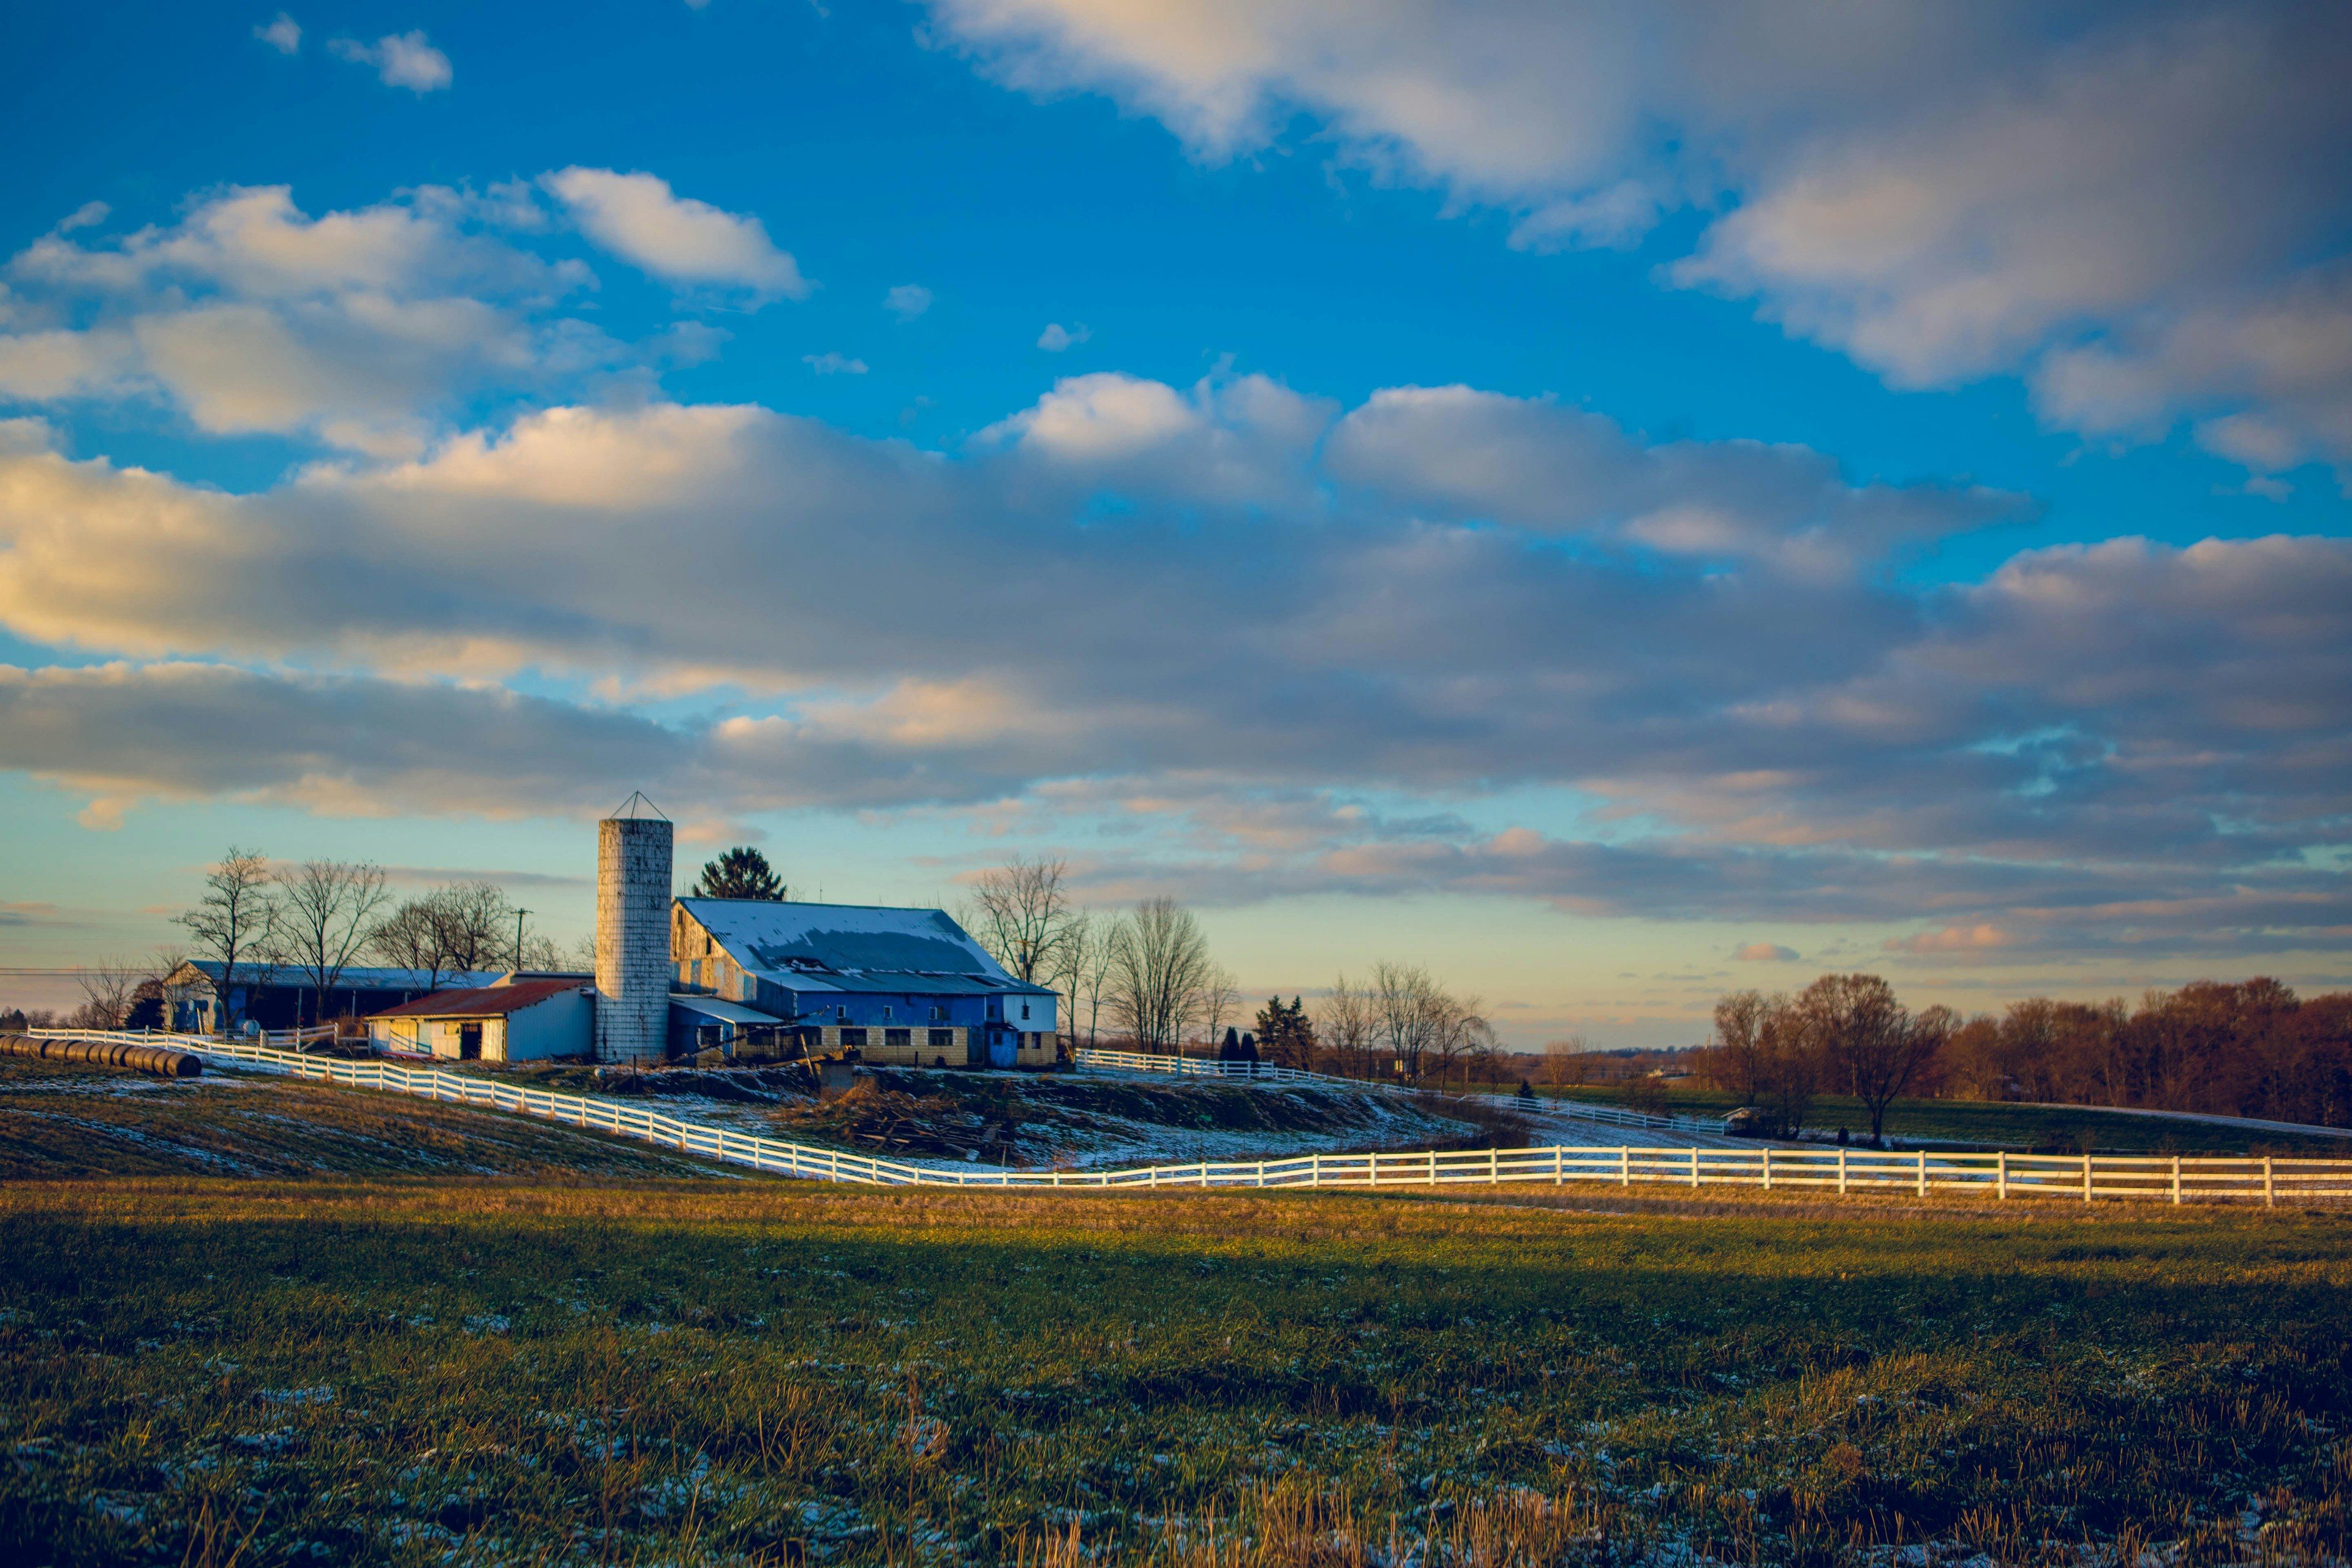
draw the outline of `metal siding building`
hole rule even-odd
[[[1057,1059],[1056,991],[1014,980],[948,915],[938,910],[683,898],[673,905],[670,937],[672,983],[680,993],[707,994],[753,1008],[784,1025],[802,1026],[821,1051],[856,1050],[869,1062],[902,1065],[1040,1067]]]

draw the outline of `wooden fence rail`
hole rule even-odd
[[[1257,1162],[1197,1162],[1105,1171],[984,1169],[891,1161],[693,1123],[616,1101],[526,1088],[435,1068],[316,1057],[222,1037],[165,1032],[34,1031],[38,1037],[116,1040],[176,1047],[199,1056],[310,1079],[508,1110],[634,1138],[709,1158],[787,1176],[873,1184],[1031,1189],[1288,1188],[1353,1189],[1526,1184],[1784,1188],[1842,1195],[1896,1194],[2024,1200],[2278,1203],[2352,1197],[2352,1160],[2144,1155],[1900,1152],[1840,1149],[1556,1146],[1528,1149],[1310,1154]]]

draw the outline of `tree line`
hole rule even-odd
[[[2278,981],[2204,982],[2092,1005],[2032,997],[1966,1019],[1948,1007],[1907,1009],[1880,976],[1826,974],[1794,996],[1741,990],[1716,1003],[1711,1045],[1690,1058],[1700,1079],[1764,1109],[1787,1130],[1801,1125],[1815,1096],[1834,1092],[1863,1100],[1875,1140],[1888,1102],[1901,1095],[1992,1100],[2011,1100],[2206,1112],[2336,1126],[2352,1125],[2352,992],[2303,999]]]
[[[1213,959],[1198,917],[1171,898],[1147,898],[1127,910],[1108,914],[1076,908],[1067,889],[1065,861],[1024,858],[977,876],[958,915],[967,931],[1018,980],[1054,987],[1062,996],[1065,1032],[1073,1039],[1164,1053],[1192,1042],[1214,1045],[1230,1031],[1250,1026],[1256,1053],[1283,1065],[1351,1076],[1444,1080],[1458,1070],[1465,1079],[1497,1050],[1477,998],[1455,995],[1418,963],[1380,963],[1360,978],[1342,973],[1311,1012],[1299,998],[1271,997],[1252,1017],[1243,1012],[1236,978]]]
[[[341,986],[345,971],[369,963],[415,972],[426,990],[437,990],[456,975],[493,970],[593,967],[590,943],[568,952],[542,934],[528,931],[527,916],[495,882],[457,881],[402,900],[394,899],[384,869],[369,863],[321,859],[280,866],[256,851],[234,847],[206,873],[198,902],[174,919],[188,933],[186,948],[165,949],[149,969],[157,983],[187,958],[218,965],[209,982],[226,1011],[236,987],[289,982],[312,994],[311,1019],[320,1021],[327,994]],[[119,1001],[110,979],[106,996],[92,994],[88,1013],[109,1011]],[[124,1026],[85,1016],[79,1026]]]

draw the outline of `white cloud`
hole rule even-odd
[[[253,36],[283,54],[290,56],[299,52],[302,33],[301,27],[287,13],[280,11],[272,22],[254,26]]]
[[[843,355],[836,352],[829,351],[820,354],[808,354],[801,357],[817,375],[852,374],[863,375],[868,373],[869,366],[862,360]]]
[[[483,384],[547,388],[635,360],[682,357],[696,346],[685,340],[631,352],[584,322],[541,319],[565,296],[593,280],[578,262],[551,264],[509,242],[512,195],[480,197],[428,186],[390,203],[310,217],[283,187],[223,189],[198,199],[177,222],[104,241],[75,234],[104,215],[96,203],[9,260],[6,326],[0,333],[0,397],[23,402],[144,398],[164,401],[205,432],[297,432],[378,455],[415,451],[450,399]]]
[[[757,216],[734,215],[700,201],[676,195],[667,183],[656,175],[574,166],[542,176],[542,184],[561,200],[591,240],[647,272],[677,284],[740,287],[762,294],[804,300],[812,289],[791,255],[775,247]]]
[[[1795,950],[1780,944],[1761,942],[1744,944],[1732,954],[1733,960],[1746,962],[1790,963],[1798,962],[1801,956]]]
[[[110,214],[111,209],[106,202],[93,200],[83,205],[59,222],[52,232],[61,234],[102,223]]]
[[[1061,353],[1075,345],[1087,341],[1092,335],[1090,330],[1082,323],[1069,330],[1055,322],[1047,324],[1035,342],[1038,348],[1050,353]]]
[[[1958,486],[1856,486],[1819,453],[1741,443],[1645,443],[1590,415],[1464,388],[1389,388],[1349,411],[1254,376],[1167,384],[1107,374],[1070,378],[959,453],[930,453],[751,406],[562,407],[432,444],[414,458],[320,464],[259,493],[237,494],[54,450],[37,421],[0,425],[0,626],[25,641],[166,665],[17,674],[0,697],[0,763],[109,801],[234,794],[336,811],[567,811],[610,804],[613,763],[714,815],[818,804],[1083,813],[1129,826],[1087,873],[1098,889],[1156,879],[1221,900],[1301,892],[1462,891],[1660,918],[1897,921],[1904,931],[2000,931],[2011,955],[2136,942],[2142,951],[2308,948],[2352,919],[2324,847],[2341,841],[2352,720],[2352,546],[2319,538],[2060,547],[2021,554],[1981,584],[1922,591],[1885,568],[1905,543],[2011,517],[2015,501]],[[601,705],[522,702],[471,684],[520,670],[714,705],[709,721],[658,723]],[[1572,791],[1593,832],[1474,829],[1449,809],[1361,810],[1346,796],[1467,801]],[[805,595],[809,580],[891,582],[892,635],[876,638],[864,602]],[[1905,962],[1958,962],[1958,939],[1905,948]]]
[[[935,300],[932,290],[921,285],[906,284],[892,287],[884,297],[884,308],[898,317],[901,321],[910,321],[926,313]]]
[[[2279,389],[2266,374],[2270,355],[2168,351],[2175,339],[2305,313],[2345,263],[2352,203],[2352,22],[2340,8],[2210,1],[2149,7],[2101,0],[2067,7],[1887,5],[1801,10],[1756,4],[1390,0],[1371,12],[1287,0],[932,0],[940,32],[1008,85],[1045,93],[1094,88],[1163,120],[1203,158],[1224,159],[1268,145],[1301,113],[1375,175],[1443,186],[1452,209],[1499,205],[1514,216],[1510,243],[1525,248],[1634,245],[1679,208],[1710,220],[1673,279],[1755,300],[1763,314],[1910,387],[2011,373],[2035,378],[2051,420],[2113,433],[2121,416],[2103,389],[2130,380],[2134,436],[2241,413],[2265,429],[2256,452],[2352,462],[2352,442],[2335,416],[2352,388],[2352,368],[2331,355]]]
[[[405,34],[386,35],[372,45],[350,38],[332,39],[327,47],[338,58],[374,68],[384,85],[407,88],[419,95],[449,88],[455,76],[448,56],[431,45],[425,31],[413,29]]]

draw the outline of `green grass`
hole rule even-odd
[[[290,1185],[211,1182],[0,1186],[0,1558],[59,1563],[793,1562],[1168,1564],[1636,1562],[1689,1549],[1727,1561],[1860,1564],[1898,1542],[2012,1561],[2130,1561],[2153,1543],[2185,1563],[2343,1556],[2352,1493],[2352,1361],[2341,1313],[2352,1276],[2352,1220],[2338,1213],[1924,1213],[1751,1201],[1733,1214],[1600,1215],[1503,1201],[1228,1194],[1125,1198],[814,1189],[792,1184]]]
[[[2082,1152],[2086,1139],[2097,1152],[2261,1154],[2352,1158],[2352,1140],[2233,1128],[2224,1124],[2179,1121],[2084,1110],[1953,1100],[1900,1099],[1889,1106],[1885,1131],[1893,1138],[2055,1152]],[[1850,1128],[1857,1137],[1866,1136],[1870,1119],[1862,1100],[1849,1096],[1824,1096],[1816,1099],[1805,1124],[1813,1129]],[[1731,1093],[1677,1083],[1668,1089],[1668,1109],[1672,1114],[1721,1115],[1742,1103]],[[1622,1103],[1622,1092],[1612,1085],[1538,1089],[1547,1096],[1611,1104]]]

